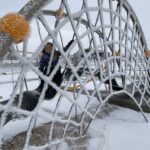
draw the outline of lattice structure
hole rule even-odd
[[[43,148],[48,148],[65,140],[72,140],[83,137],[92,121],[106,104],[109,98],[115,94],[124,93],[131,97],[134,102],[145,117],[142,107],[145,103],[149,109],[150,105],[150,92],[149,88],[150,84],[150,77],[149,68],[150,60],[145,54],[147,46],[141,27],[134,12],[126,0],[82,0],[78,1],[70,0],[63,0],[57,5],[62,13],[62,17],[56,16],[56,12],[48,9],[45,9],[38,11],[39,8],[34,7],[32,14],[37,10],[38,12],[32,22],[37,23],[36,31],[39,35],[39,44],[31,57],[27,59],[27,51],[28,47],[31,43],[30,38],[24,42],[22,52],[24,52],[19,54],[14,48],[11,52],[22,64],[18,78],[8,103],[5,105],[0,104],[0,108],[3,112],[1,116],[1,129],[4,127],[8,113],[11,112],[28,117],[31,117],[25,139],[24,149],[28,149],[32,147],[30,140],[32,137],[32,131],[36,125],[37,118],[41,117],[40,112],[41,106],[44,101],[44,94],[49,84],[58,91],[58,95],[54,98],[57,99],[54,107],[51,111],[51,115],[47,118],[48,126],[47,138],[47,142],[39,146]],[[28,69],[28,68],[36,73],[39,77],[45,81],[44,87],[38,99],[38,103],[35,109],[30,112],[20,108],[22,100],[24,87],[25,87],[25,75]],[[53,41],[55,47],[61,54],[61,58],[49,77],[42,74],[36,67],[33,62],[42,50],[47,41]],[[63,84],[59,87],[51,80],[59,68],[60,66],[64,72],[65,70]],[[74,41],[69,49],[65,53],[63,47],[72,37]],[[13,105],[16,95],[20,88],[18,107],[14,107]],[[21,14],[26,16],[27,20],[31,18],[27,11],[29,9],[21,9]],[[61,108],[65,106],[68,103],[65,113],[61,113]],[[41,1],[39,5],[43,5],[43,1]],[[138,93],[138,97],[135,97],[135,93]],[[33,0],[30,6],[32,9]],[[51,61],[50,59],[49,69],[51,65]],[[65,35],[66,31],[69,36]],[[5,41],[4,35],[2,39]],[[6,46],[5,42],[2,46]]]

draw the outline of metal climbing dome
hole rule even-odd
[[[40,114],[42,104],[45,100],[45,92],[49,86],[53,87],[57,92],[55,97],[46,101],[55,101],[52,107],[45,109],[50,115],[47,117],[45,122],[47,130],[44,136],[45,140],[39,147],[44,149],[60,143],[64,140],[75,140],[80,139],[85,136],[92,120],[96,118],[111,97],[118,94],[124,93],[130,97],[130,101],[133,101],[144,117],[147,122],[142,105],[146,105],[149,110],[150,104],[150,71],[149,67],[150,61],[149,56],[150,56],[142,29],[136,16],[132,8],[126,0],[82,0],[78,1],[70,0],[52,1],[44,0],[31,0],[17,13],[23,16],[32,26],[30,36],[20,44],[14,44],[13,40],[8,33],[0,32],[0,43],[1,41],[0,54],[1,58],[9,54],[16,57],[20,63],[19,74],[17,80],[13,81],[14,87],[8,101],[0,104],[1,115],[0,130],[4,127],[9,115],[30,117],[27,133],[24,138],[25,140],[22,149],[27,149],[32,148],[32,140],[36,126],[38,117],[45,117]],[[53,50],[56,49],[62,54],[55,68],[49,76],[43,75],[35,65],[35,61],[41,52],[44,46],[49,40],[55,44]],[[44,87],[42,91],[35,100],[37,106],[31,111],[22,108],[22,103],[29,100],[23,97],[26,90],[26,74],[29,70],[45,81]],[[58,87],[52,80],[60,66],[64,72],[62,84]],[[70,39],[74,39],[74,41],[65,53],[63,49]],[[29,57],[28,49],[34,42],[33,50]],[[3,144],[3,139],[1,136],[1,147]],[[65,113],[61,112],[62,108],[65,109]],[[50,58],[49,69],[51,65],[51,60]]]

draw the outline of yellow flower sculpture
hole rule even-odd
[[[15,43],[18,43],[23,41],[27,36],[29,32],[29,26],[28,22],[24,19],[24,17],[18,14],[14,13],[10,13],[4,16],[4,17],[0,19],[0,32],[7,33],[12,39]]]

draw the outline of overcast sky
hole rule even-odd
[[[150,17],[149,13],[150,5],[150,1],[148,0],[128,0],[135,12],[138,17],[139,20],[143,29],[147,42],[149,49],[150,47],[150,33],[149,35],[150,29],[149,31],[150,23]],[[0,17],[1,17],[6,14],[10,12],[16,12],[22,8],[22,6],[25,6],[23,5],[29,1],[30,0],[0,0]]]

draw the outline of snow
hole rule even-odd
[[[144,150],[149,150],[150,144],[149,140],[150,138],[150,123],[146,123],[141,113],[125,108],[117,107],[119,106],[108,105],[107,112],[108,113],[102,112],[100,117],[97,116],[95,120],[93,120],[88,130],[87,134],[90,138],[87,140],[87,144],[88,150]],[[0,134],[4,141],[12,138],[16,135],[24,131],[27,131],[30,121],[30,117],[25,118],[13,120],[8,123],[0,130]],[[60,95],[58,93],[52,100],[43,102],[38,112],[38,116],[36,126],[40,126],[44,123],[49,122],[53,112],[57,103],[57,101]],[[61,104],[58,111],[59,117],[55,118],[62,120],[63,116],[67,115],[72,103],[67,99],[64,96],[61,101]],[[12,84],[4,84],[0,86],[1,95],[5,98],[8,97],[8,89],[11,90]],[[88,99],[85,95],[81,95],[79,99],[77,100],[80,106],[84,107]],[[29,86],[31,90],[36,86],[37,86],[39,81],[28,82]],[[61,146],[61,150],[70,150],[66,142],[62,142]],[[98,102],[96,98],[91,100],[90,106],[96,105]],[[28,77],[32,78],[37,77],[34,73],[28,71]],[[74,95],[70,92],[66,92],[67,95],[72,98]],[[4,76],[5,80],[10,80],[10,75]],[[92,83],[88,83],[89,89],[92,89]],[[150,114],[145,114],[149,121],[150,119]],[[78,115],[82,112],[78,108]],[[0,77],[0,81],[2,81],[4,77]]]
[[[90,126],[89,131],[88,131],[92,138],[91,139],[89,143],[90,150],[94,149],[95,150],[128,150],[140,150],[144,149],[145,150],[149,150],[150,145],[149,140],[150,136],[150,132],[149,127],[150,129],[150,123],[146,123],[139,112],[133,111],[126,108],[122,108],[118,107],[116,108],[118,109],[112,112],[106,117],[100,120],[101,119],[94,120]],[[150,114],[147,114],[147,117],[150,118]]]
[[[144,150],[149,150],[150,145],[149,141],[150,135],[150,123],[146,123],[140,113],[124,108],[117,107],[116,109],[107,116],[106,116],[102,119],[97,119],[93,121],[89,128],[88,133],[91,137],[87,144],[88,150],[128,150],[142,150],[144,146]],[[4,140],[11,138],[15,135],[23,131],[27,130],[30,118],[26,118],[28,119],[17,120],[9,123],[2,129],[1,134],[2,135],[7,139]],[[69,149],[66,143],[64,141],[61,145],[61,150],[65,150]],[[43,119],[39,119],[37,124],[41,125],[43,122],[47,122],[47,121]],[[150,116],[148,113],[147,116],[150,120]],[[47,112],[47,116],[49,115]]]
[[[31,117],[26,118],[13,120],[7,123],[0,132],[2,137],[3,137],[3,140],[7,140],[22,132],[27,131]],[[60,95],[58,93],[52,100],[48,101],[45,100],[42,104],[40,110],[38,112],[39,117],[37,119],[37,125],[35,126],[39,126],[50,121],[49,119],[51,115],[52,118],[52,111],[53,113],[56,107],[57,102]],[[68,114],[72,104],[69,100],[64,97],[63,96],[61,103],[62,101],[62,103],[59,108],[58,113],[62,115],[62,117],[67,115]],[[83,95],[78,99],[78,103],[83,107],[85,106],[87,101],[87,97],[84,95]],[[90,104],[92,107],[92,105],[97,103],[99,101],[93,99]],[[70,92],[66,92],[69,97],[73,97],[73,94]],[[82,112],[79,108],[77,111],[78,114],[81,114]],[[9,129],[12,129],[11,132],[8,132]],[[75,112],[74,112],[73,116],[75,116]],[[59,119],[59,117],[56,118]]]
[[[1,101],[5,100],[9,98],[11,93],[12,93],[13,88],[14,84],[13,86],[12,82],[15,81],[15,83],[19,75],[19,69],[21,68],[17,67],[13,67],[15,68],[1,68],[0,71],[0,96],[2,96],[2,98],[0,100]],[[35,79],[35,81],[27,81],[27,85],[29,89],[29,90],[33,90],[34,89],[38,86],[39,82],[37,75],[31,71],[27,71],[26,75],[26,79],[28,80]],[[10,73],[12,72],[13,69],[14,74]]]

